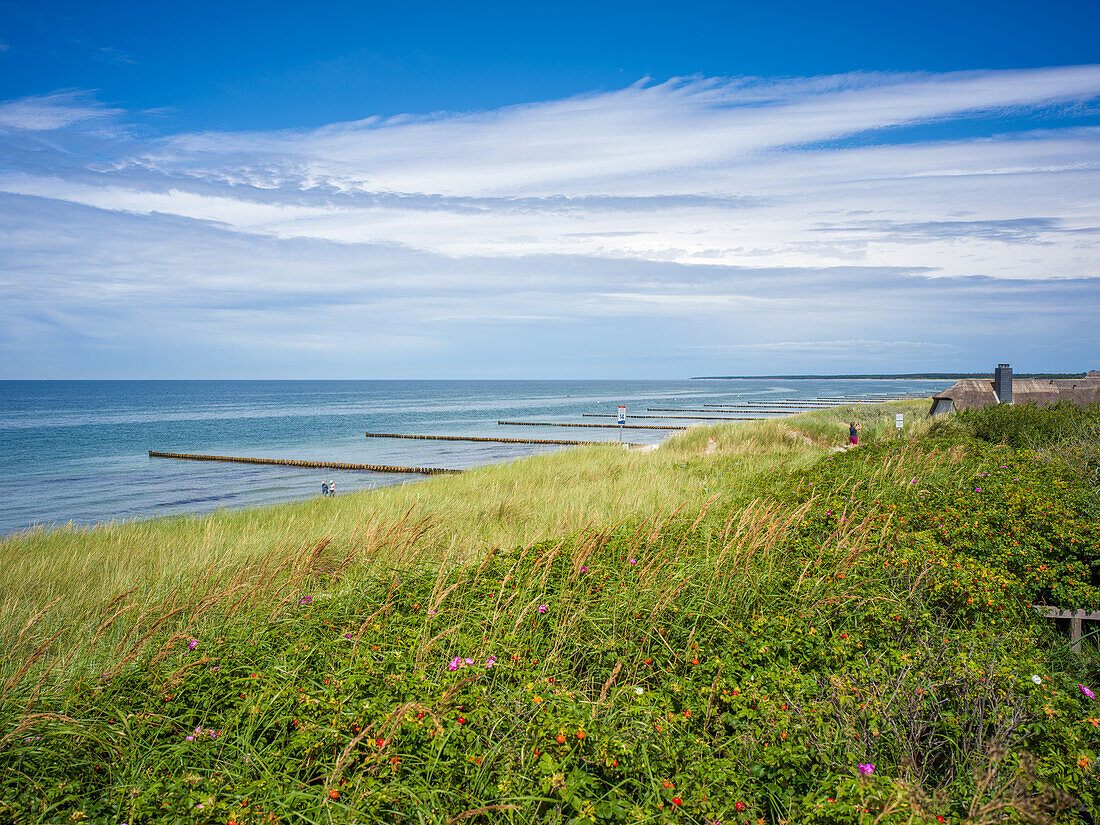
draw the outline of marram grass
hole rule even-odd
[[[284,563],[324,539],[327,555],[373,554],[375,539],[397,524],[418,524],[417,550],[434,558],[468,560],[493,547],[524,546],[543,537],[570,533],[590,525],[611,525],[628,518],[651,518],[680,509],[695,510],[715,494],[725,504],[750,495],[757,477],[783,462],[809,462],[846,439],[846,415],[859,413],[867,434],[878,433],[892,423],[895,408],[917,417],[928,407],[923,401],[869,407],[850,412],[848,407],[802,414],[793,418],[693,428],[668,440],[657,452],[621,451],[612,447],[581,447],[404,485],[288,504],[221,511],[209,515],[166,517],[85,527],[31,530],[0,540],[0,643],[45,605],[59,598],[50,615],[63,622],[92,613],[118,594],[136,588],[140,598],[154,600],[205,577],[213,581],[262,561]],[[718,458],[736,459],[736,473]],[[715,451],[705,456],[709,439],[716,439]]]
[[[1053,597],[1081,607],[1100,595],[1088,565],[1100,556],[1100,531],[1080,480],[1026,452],[933,433],[919,420],[906,440],[893,441],[893,408],[859,409],[867,447],[834,452],[847,435],[834,410],[776,421],[689,430],[650,454],[577,450],[389,491],[254,511],[124,525],[98,531],[64,531],[15,539],[65,558],[66,538],[98,553],[131,547],[133,565],[86,584],[80,611],[65,607],[64,578],[23,601],[20,619],[5,623],[8,655],[0,677],[0,820],[36,822],[400,822],[896,823],[1070,822],[1097,800],[1096,756],[1100,748],[1094,645],[1078,658],[1029,604]]]

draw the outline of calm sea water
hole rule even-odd
[[[645,407],[696,407],[706,403],[879,393],[930,393],[949,385],[950,381],[788,380],[613,381],[0,381],[0,535],[38,524],[77,522],[83,524],[296,500],[319,495],[322,481],[333,478],[340,492],[423,480],[425,476],[151,459],[148,450],[463,469],[561,448],[542,446],[365,438],[364,431],[618,441],[617,430],[497,426],[498,419],[589,423],[614,421],[581,417],[583,413],[614,414],[617,404],[625,404],[628,414],[645,414]],[[660,441],[669,434],[661,431],[626,430],[624,439],[636,442]]]

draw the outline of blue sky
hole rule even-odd
[[[1100,368],[1100,47],[1100,3],[771,4],[749,3],[268,4],[0,3],[0,378],[125,377],[677,377],[696,374],[984,369],[1007,359],[1019,370]]]

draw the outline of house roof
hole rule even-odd
[[[1052,404],[1060,400],[1067,400],[1080,405],[1100,403],[1100,371],[1091,371],[1084,378],[1061,379],[1013,379],[1012,398],[1014,404],[1025,404],[1031,402],[1041,406]],[[947,389],[932,397],[937,400],[950,399],[954,411],[997,404],[999,400],[994,393],[992,379],[960,379]]]

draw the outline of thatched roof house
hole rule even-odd
[[[1100,371],[1091,371],[1081,378],[1059,379],[1013,379],[1009,365],[999,365],[993,380],[981,379],[962,379],[944,391],[933,396],[932,415],[1003,403],[1021,404],[1034,403],[1041,406],[1049,405],[1061,400],[1069,401],[1082,406],[1093,403],[1100,403]]]

